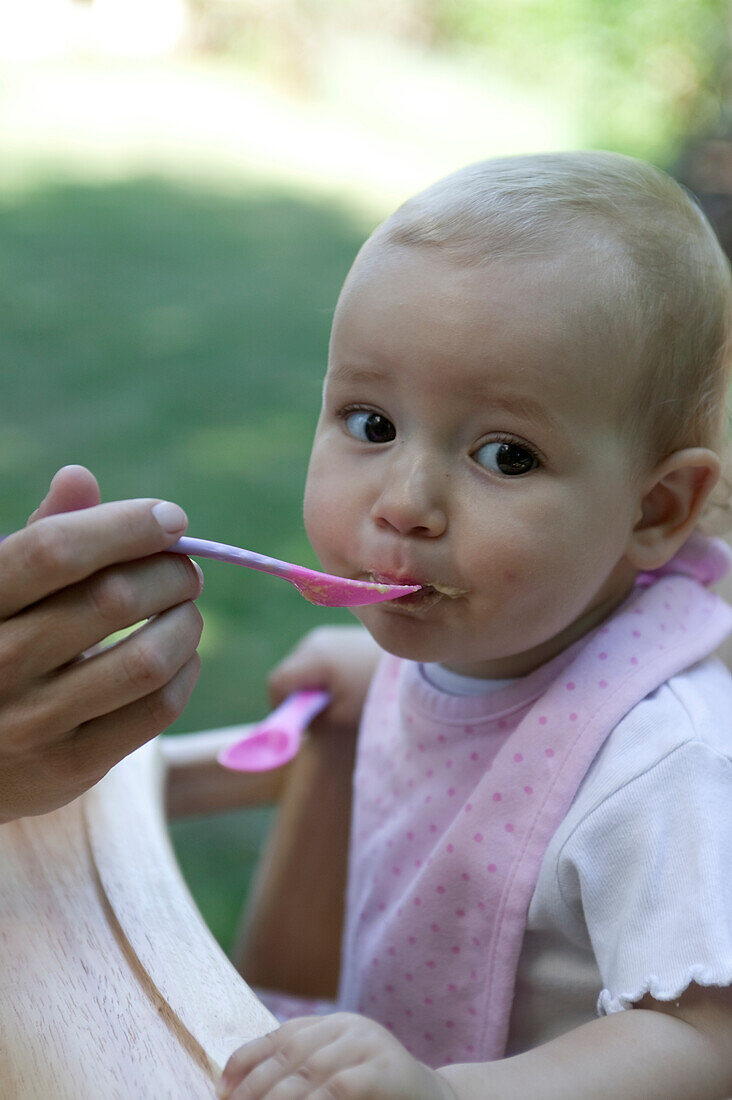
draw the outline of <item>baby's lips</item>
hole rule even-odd
[[[425,583],[414,578],[399,576],[395,574],[375,571],[366,571],[367,579],[378,584],[382,584],[426,587]]]
[[[427,582],[414,578],[398,577],[392,574],[369,572],[368,577],[378,583],[382,583],[406,585],[417,585],[422,589],[432,589],[451,598],[455,598],[466,595],[467,591],[456,587],[436,582]]]

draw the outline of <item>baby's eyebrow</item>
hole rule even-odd
[[[534,423],[549,430],[555,431],[559,429],[560,423],[549,411],[546,407],[529,395],[511,395],[491,393],[489,389],[476,394],[476,399],[491,412],[503,412],[530,420]]]
[[[345,363],[331,369],[327,373],[326,379],[339,382],[381,382],[389,377],[389,372],[375,367],[359,366],[352,364]]]
[[[560,421],[550,413],[546,407],[529,394],[499,392],[488,386],[478,384],[470,400],[491,413],[501,412],[528,420],[538,426],[551,431],[558,431],[561,426]],[[380,383],[392,377],[391,372],[374,366],[360,365],[353,363],[341,363],[329,369],[324,380],[324,389],[328,382],[343,383]]]

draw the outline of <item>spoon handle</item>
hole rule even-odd
[[[296,730],[301,733],[306,729],[312,720],[330,701],[330,696],[326,691],[319,689],[302,689],[292,693],[284,701],[258,728],[258,733],[270,728]]]
[[[245,549],[222,543],[184,536],[171,546],[166,548],[166,552],[171,552],[207,558],[240,565],[286,578],[292,575],[292,564]]]
[[[297,754],[303,734],[314,717],[330,703],[330,695],[326,691],[318,689],[302,689],[289,695],[282,704],[260,723],[250,728],[244,738],[226,747],[218,756],[218,762],[228,769],[238,771],[263,771],[282,766]]]

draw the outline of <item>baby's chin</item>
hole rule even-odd
[[[428,628],[424,622],[410,618],[405,620],[393,615],[378,614],[377,605],[351,609],[359,620],[364,625],[381,649],[394,656],[420,663],[433,663],[448,664],[465,660],[465,654],[455,652],[455,648],[444,636],[440,638],[440,631]]]
[[[533,651],[518,649],[516,653],[507,655],[503,648],[497,652],[477,641],[466,649],[464,633],[460,631],[454,632],[415,619],[377,613],[379,604],[352,610],[382,650],[396,657],[424,664],[440,664],[451,670],[471,678],[499,679],[520,677],[528,674],[556,654],[554,650],[544,653],[541,647]]]

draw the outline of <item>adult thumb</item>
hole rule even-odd
[[[29,524],[47,516],[92,507],[100,503],[101,498],[98,484],[93,474],[81,465],[69,465],[59,469],[52,479],[48,492],[39,506],[28,519]]]

